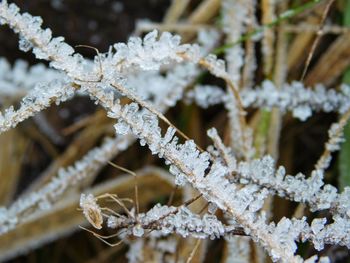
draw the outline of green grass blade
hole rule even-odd
[[[350,186],[350,123],[348,123],[344,130],[344,136],[346,141],[342,144],[340,153],[339,162],[339,170],[340,174],[339,181],[339,185],[340,189],[342,189],[346,186]],[[344,26],[350,26],[350,0],[346,0],[346,3],[344,13]],[[350,84],[350,67],[344,74],[343,78],[343,82],[347,84]]]

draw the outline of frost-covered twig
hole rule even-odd
[[[234,1],[224,0],[221,5],[223,18],[222,25],[223,23],[223,30],[226,35],[226,43],[234,43],[239,40],[241,36],[246,32],[246,26],[249,6],[249,2],[244,0],[240,0]],[[240,71],[244,61],[244,51],[241,45],[235,45],[225,50],[226,59],[228,62],[228,71],[232,79],[237,86],[240,82],[241,76]]]
[[[0,235],[14,229],[19,224],[29,219],[31,214],[34,214],[35,211],[46,210],[50,208],[52,204],[56,202],[67,190],[69,188],[77,184],[88,177],[90,177],[98,172],[101,168],[104,165],[115,156],[118,152],[123,150],[128,147],[130,140],[127,136],[122,136],[114,139],[109,138],[99,147],[92,150],[80,160],[73,165],[65,169],[60,169],[56,177],[37,192],[33,192],[16,201],[8,208],[0,207]]]
[[[350,109],[340,118],[339,122],[332,124],[328,132],[329,136],[329,139],[325,146],[325,149],[323,153],[317,162],[315,166],[315,170],[318,170],[323,171],[327,169],[329,167],[331,159],[331,153],[340,150],[340,144],[346,140],[343,137],[343,131],[345,126],[348,122],[350,118]]]
[[[206,214],[202,216],[195,214],[185,207],[162,206],[158,204],[151,209],[146,213],[139,214],[137,218],[132,219],[124,216],[117,217],[112,215],[108,217],[107,221],[108,227],[120,230],[127,230],[127,234],[140,237],[146,234],[148,230],[159,231],[158,235],[168,235],[174,233],[178,234],[185,238],[189,236],[197,238],[209,238],[214,239],[219,238],[225,235],[232,235],[239,234],[244,235],[243,230],[235,230],[235,228],[231,226],[226,226],[221,222],[217,218],[215,215]]]
[[[16,60],[12,68],[8,61],[4,58],[0,58],[0,103],[4,98],[8,99],[13,100],[23,97],[38,83],[46,83],[55,80],[63,79],[64,75],[55,70],[49,69],[45,65],[41,64],[37,64],[29,67],[27,62],[20,60]]]
[[[350,108],[350,89],[348,85],[342,84],[338,92],[333,89],[327,89],[321,84],[316,85],[314,89],[305,87],[301,82],[295,81],[284,85],[278,89],[275,86],[271,81],[267,80],[262,83],[261,87],[251,89],[245,89],[240,92],[240,96],[244,107],[262,108],[271,109],[275,107],[279,108],[282,112],[291,111],[294,117],[304,121],[312,115],[312,111],[335,112],[343,114]],[[205,108],[227,100],[223,90],[219,87],[207,85],[198,85],[186,94],[188,102],[193,100],[199,105]]]
[[[48,83],[39,83],[22,99],[20,107],[17,111],[12,106],[4,111],[4,113],[0,113],[0,133],[8,130],[14,127],[19,123],[48,107],[53,103],[58,104],[71,98],[74,94],[75,89],[69,80],[55,80]]]
[[[328,219],[324,218],[317,218],[313,220],[310,227],[306,226],[301,233],[303,239],[311,240],[313,242],[315,249],[319,250],[323,249],[325,245],[329,244],[334,245],[338,244],[346,247],[350,250],[350,225],[349,218],[345,218],[341,216],[334,216],[331,224],[326,225]]]
[[[336,111],[340,113],[345,113],[346,110],[350,108],[350,88],[346,85],[342,85],[340,93],[332,89],[327,90],[323,85],[316,85],[313,89],[305,87],[301,82],[293,82],[277,89],[271,81],[263,81],[261,88],[243,91],[241,95],[244,106],[260,107],[264,107],[268,108],[277,107],[284,111],[293,111],[293,116],[303,120],[305,120],[312,115],[312,110],[317,111],[322,111],[327,112]]]
[[[323,179],[323,173],[317,170],[313,171],[310,177],[306,179],[304,175],[300,173],[295,176],[290,175],[286,175],[285,169],[281,166],[275,171],[275,162],[270,156],[266,156],[261,159],[257,159],[250,162],[242,162],[237,165],[237,169],[232,171],[234,176],[230,179],[237,180],[243,184],[248,184],[253,183],[270,190],[279,196],[287,198],[297,202],[307,203],[310,207],[312,211],[315,211],[328,209],[336,215],[340,215],[343,217],[350,217],[350,189],[346,187],[343,193],[339,194],[334,186],[328,184],[324,184]]]
[[[184,205],[179,207],[169,206],[157,204],[151,209],[145,213],[141,213],[136,215],[128,212],[128,216],[121,215],[113,213],[106,213],[101,211],[108,210],[100,207],[97,203],[97,199],[102,197],[95,198],[92,194],[82,194],[80,200],[80,205],[87,220],[97,229],[101,229],[105,217],[106,219],[107,227],[120,231],[123,230],[123,235],[133,235],[137,237],[141,237],[145,235],[150,231],[158,231],[157,235],[164,236],[174,233],[178,234],[185,238],[191,236],[202,239],[207,238],[214,239],[219,238],[225,235],[245,235],[242,229],[237,228],[234,226],[227,226],[217,219],[216,215],[208,214],[201,216],[194,213]],[[111,194],[106,196],[110,196],[114,201],[117,197]]]
[[[3,0],[0,5],[0,24],[8,24],[14,31],[20,35],[19,48],[24,51],[28,51],[33,48],[33,52],[38,59],[48,59],[53,62],[49,65],[53,67],[67,72],[69,69],[80,73],[84,72],[84,66],[86,66],[86,61],[78,54],[73,56],[74,50],[72,47],[65,43],[63,37],[52,38],[52,33],[50,29],[42,29],[41,25],[43,21],[40,17],[34,17],[27,13],[21,14],[19,12],[19,8],[14,4],[8,4],[6,0]]]

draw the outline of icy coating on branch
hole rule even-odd
[[[53,103],[60,104],[60,103],[69,99],[74,95],[74,89],[69,81],[70,80],[54,80],[48,83],[39,83],[35,85],[34,89],[30,90],[28,94],[22,99],[19,109],[15,110],[13,106],[7,109],[2,113],[0,111],[0,133],[1,133],[17,126],[17,124],[32,116],[36,113],[41,111],[48,107]]]
[[[312,115],[312,111],[336,112],[345,113],[350,107],[350,87],[342,84],[339,92],[337,92],[333,89],[327,89],[321,84],[317,85],[313,88],[307,88],[302,83],[294,81],[290,84],[286,84],[278,89],[274,85],[271,81],[264,81],[261,86],[255,90],[251,90],[249,89],[242,92],[242,101],[245,106],[260,107],[265,107],[269,109],[273,107],[278,107],[283,111],[292,111],[294,117],[298,118],[303,121],[304,121]]]
[[[243,89],[240,93],[241,100],[244,107],[263,108],[267,109],[278,108],[283,112],[291,111],[294,117],[304,121],[312,115],[312,111],[319,112],[337,112],[343,115],[350,107],[350,87],[345,84],[341,84],[339,92],[332,89],[328,89],[320,83],[313,88],[305,87],[302,82],[294,81],[289,84],[285,84],[278,89],[270,80],[265,80],[260,87]],[[200,106],[204,108],[228,101],[229,94],[225,94],[224,90],[216,86],[206,85],[196,85],[194,89],[188,92],[186,96],[188,102],[194,101]]]
[[[52,81],[56,79],[59,80],[65,77],[64,75],[55,70],[49,69],[45,65],[41,64],[37,64],[29,67],[27,62],[23,60],[16,60],[13,67],[11,67],[8,61],[4,58],[0,58],[0,103],[3,98],[14,100],[25,96],[27,92],[34,88],[36,83],[44,82],[48,82]]]
[[[165,236],[174,233],[178,234],[185,238],[189,236],[202,239],[206,238],[215,239],[220,237],[233,231],[234,227],[228,227],[218,220],[215,215],[205,214],[202,216],[195,214],[185,207],[162,206],[159,203],[146,213],[139,214],[136,220],[128,218],[124,216],[117,217],[112,215],[107,217],[107,223],[108,227],[121,230],[126,228],[129,235],[133,235],[139,237],[141,237],[147,233],[147,230],[154,230],[159,231],[159,235]]]
[[[33,192],[24,197],[17,200],[8,208],[0,207],[0,235],[14,229],[18,224],[30,219],[24,215],[27,213],[35,213],[32,211],[38,211],[50,209],[55,202],[66,192],[68,188],[72,187],[88,177],[90,177],[99,172],[102,166],[115,156],[118,151],[122,151],[127,148],[129,143],[127,137],[119,137],[114,139],[110,138],[106,139],[102,145],[90,151],[83,159],[78,161],[72,166],[65,169],[61,168],[58,172],[58,175],[50,182],[43,187],[38,192]]]

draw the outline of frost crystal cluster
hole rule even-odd
[[[148,246],[163,252],[175,254],[177,239],[171,235],[176,234],[187,240],[194,238],[200,240],[224,238],[227,243],[227,260],[237,257],[237,262],[249,262],[249,253],[268,254],[274,262],[328,262],[329,258],[314,256],[305,260],[297,253],[299,243],[310,242],[317,251],[324,249],[326,245],[344,246],[350,249],[350,188],[346,187],[342,192],[332,185],[325,182],[325,172],[329,167],[333,152],[338,151],[343,140],[343,130],[350,116],[350,87],[342,84],[338,91],[320,85],[310,88],[296,81],[279,85],[269,80],[263,81],[260,86],[252,88],[253,79],[248,75],[255,70],[255,62],[250,53],[240,45],[234,45],[227,49],[224,60],[210,53],[220,39],[216,31],[201,31],[198,35],[198,44],[183,44],[180,36],[154,30],[142,37],[131,37],[127,43],[112,44],[106,53],[98,53],[92,61],[81,55],[61,37],[53,37],[51,30],[42,28],[42,19],[20,11],[16,5],[3,0],[0,4],[0,24],[9,26],[19,37],[19,48],[25,52],[32,51],[36,58],[49,62],[50,69],[40,64],[30,67],[23,61],[17,61],[12,68],[5,59],[0,58],[0,101],[5,97],[19,103],[0,112],[0,133],[4,133],[53,104],[59,104],[78,95],[86,96],[102,107],[114,124],[115,138],[106,138],[99,147],[93,149],[69,167],[59,169],[56,175],[43,185],[19,198],[7,207],[0,207],[0,238],[45,211],[50,211],[69,190],[75,191],[94,178],[103,167],[120,152],[125,150],[137,139],[141,145],[149,148],[150,152],[164,161],[173,177],[173,183],[185,193],[193,192],[191,202],[186,201],[180,206],[157,204],[147,211],[139,211],[138,200],[126,199],[112,193],[106,193],[99,196],[89,193],[80,195],[80,207],[87,221],[96,229],[107,228],[131,246],[127,256],[130,262],[141,262],[144,256],[143,252]],[[289,111],[296,118],[305,121],[315,112],[333,112],[340,115],[339,121],[331,125],[324,151],[310,174],[288,175],[285,167],[276,165],[276,160],[264,151],[257,139],[259,130],[254,128],[254,120],[248,122],[248,110],[253,109],[278,109],[281,115]],[[213,143],[203,149],[174,125],[164,114],[180,100],[190,103],[194,102],[204,108],[223,103],[228,115],[228,135],[223,141],[214,127],[206,133]],[[228,43],[236,42],[257,23],[247,16],[255,12],[255,1],[224,1],[222,5],[224,34]],[[271,201],[275,195],[309,208],[310,219],[303,214],[289,218],[283,217],[275,223],[271,216]],[[198,78],[205,70],[222,81],[224,87],[199,83]],[[206,204],[201,211],[190,208],[198,199]],[[270,55],[268,32],[264,36],[264,53]],[[103,206],[102,198],[117,204],[118,210]],[[94,232],[94,236],[109,244],[105,237]],[[250,61],[252,66],[245,68],[244,61]],[[193,247],[205,246],[204,242]]]

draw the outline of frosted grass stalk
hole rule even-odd
[[[31,214],[37,213],[42,210],[46,210],[51,208],[53,203],[57,201],[67,189],[78,184],[83,180],[95,174],[110,160],[120,151],[122,151],[128,147],[130,141],[127,136],[114,138],[106,139],[100,147],[95,148],[89,152],[80,160],[73,165],[64,169],[62,168],[58,171],[58,175],[51,180],[51,181],[36,192],[33,192],[17,200],[8,207],[9,208],[0,207],[0,235],[5,233],[15,228],[19,224],[29,219]]]
[[[60,80],[55,80],[48,83],[41,83],[36,85],[22,100],[19,109],[15,110],[13,106],[7,109],[2,113],[0,111],[0,133],[4,132],[12,128],[16,127],[19,123],[50,106],[53,102],[54,103],[58,104],[71,98],[74,94],[75,90],[69,80],[64,81]]]
[[[241,91],[240,94],[244,108],[263,108],[270,110],[275,107],[280,109],[284,113],[291,111],[294,117],[304,121],[308,119],[312,114],[312,112],[335,112],[343,114],[350,108],[350,87],[345,84],[340,85],[339,91],[332,89],[328,89],[321,84],[317,84],[314,88],[305,87],[303,83],[296,81],[291,82],[290,84],[286,83],[278,90],[270,80],[265,80],[261,85],[253,89],[247,88]],[[196,85],[194,89],[190,91],[185,95],[188,102],[194,101],[200,106],[205,108],[225,101],[226,97],[223,91],[220,87],[209,85]]]

